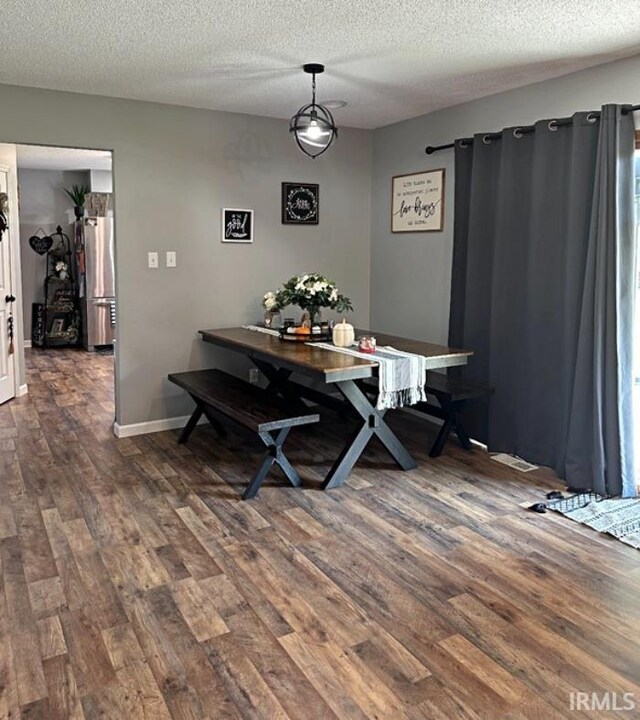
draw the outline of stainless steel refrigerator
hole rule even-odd
[[[84,219],[85,270],[84,296],[81,300],[83,323],[83,342],[86,349],[93,350],[98,346],[113,345],[115,338],[115,279],[113,217],[89,217]]]

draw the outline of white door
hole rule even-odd
[[[14,359],[12,355],[15,350],[15,341],[10,343],[10,337],[15,334],[13,307],[11,287],[9,226],[9,208],[5,215],[7,222],[7,228],[2,234],[0,242],[0,403],[5,402],[15,396],[14,367]],[[2,199],[7,197],[8,189],[8,169],[0,167],[0,204],[2,204]]]

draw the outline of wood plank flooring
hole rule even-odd
[[[27,352],[29,395],[0,406],[0,718],[218,719],[320,719],[497,720],[640,716],[629,712],[571,710],[571,692],[633,693],[640,709],[640,570],[637,551],[555,515],[537,516],[519,507],[560,486],[547,472],[521,474],[492,462],[483,452],[465,453],[451,443],[439,459],[430,460],[431,426],[408,415],[391,418],[419,462],[417,471],[399,473],[376,444],[371,447],[344,488],[324,493],[317,489],[349,424],[329,414],[321,428],[294,430],[288,449],[306,484],[299,492],[272,477],[254,502],[242,502],[239,497],[263,450],[234,431],[220,444],[208,425],[198,428],[188,446],[177,446],[174,431],[118,440],[113,435],[112,358],[61,349]]]

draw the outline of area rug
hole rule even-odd
[[[640,498],[623,499],[619,498],[607,499],[594,493],[584,493],[560,499],[546,501],[547,508],[558,512],[576,521],[586,525],[600,532],[606,533],[635,548],[640,550]]]

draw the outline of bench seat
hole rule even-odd
[[[187,441],[203,414],[220,434],[225,432],[213,413],[219,413],[256,433],[268,449],[260,468],[243,494],[244,500],[254,497],[273,464],[278,465],[292,485],[300,486],[300,478],[284,454],[283,444],[292,427],[318,423],[320,415],[313,413],[303,414],[291,410],[283,400],[260,388],[218,369],[210,369],[169,374],[168,379],[188,392],[197,405],[177,442],[182,443]]]

